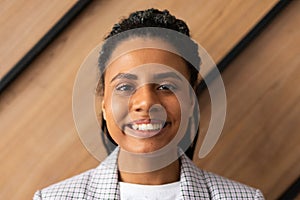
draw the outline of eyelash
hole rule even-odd
[[[161,84],[158,88],[158,89],[161,88],[163,89],[161,90],[169,90],[173,91],[177,89],[177,88],[174,84],[170,84],[169,83],[165,84]],[[165,89],[164,89],[161,87],[165,87]]]
[[[129,90],[124,90],[129,87],[130,87],[131,91],[133,91],[131,90],[135,87],[130,84],[124,83],[126,84],[120,84],[116,86],[116,90],[119,91],[124,92]]]
[[[117,85],[115,89],[117,90],[115,91],[124,92],[133,92],[135,90],[135,86],[131,84],[126,83],[122,83],[122,84]],[[173,91],[177,89],[176,85],[168,83],[164,83],[166,84],[161,84],[156,88],[159,90]]]

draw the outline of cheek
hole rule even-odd
[[[172,116],[174,120],[179,121],[180,121],[181,111],[181,107],[180,103],[176,97],[175,96],[171,98],[167,98],[165,99],[161,102],[163,107],[167,110],[166,111],[171,118]]]
[[[191,98],[192,98],[191,95],[190,95],[185,92],[179,92],[172,98],[166,99],[164,102],[165,109],[166,107],[169,114],[170,112],[179,122],[182,118],[183,121],[188,120],[191,115],[193,105],[192,105],[190,97]]]
[[[128,99],[123,97],[119,97],[115,95],[107,95],[107,98],[105,98],[105,107],[107,118],[107,122],[108,126],[113,126],[111,125],[118,126],[120,130],[121,128],[122,130],[122,125],[123,125],[127,115],[128,115],[128,108],[127,103],[128,105]]]
[[[180,103],[184,111],[185,110],[190,110],[190,108],[194,106],[195,101],[197,101],[196,95],[194,91],[191,87],[187,86],[185,91],[180,92],[178,96],[179,98]]]
[[[169,107],[168,109],[171,114],[176,120],[174,126],[175,124],[177,138],[176,141],[178,140],[179,141],[183,138],[186,133],[190,120],[190,118],[192,114],[193,106],[191,102],[191,96],[185,92],[179,92],[173,100],[169,100]]]

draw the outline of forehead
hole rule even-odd
[[[171,70],[175,70],[183,75],[188,81],[189,77],[189,71],[186,62],[179,56],[174,48],[169,44],[165,42],[160,39],[138,38],[130,39],[120,43],[114,51],[110,60],[106,68],[105,77],[106,80],[109,79],[119,73],[126,73],[131,71],[138,67],[148,64],[151,64],[157,68],[159,66],[167,66],[161,70],[167,69]],[[149,74],[151,67],[143,69],[148,69]],[[151,73],[154,73],[153,69]]]
[[[173,45],[160,38],[154,37],[146,37],[148,36],[143,37],[133,36],[135,37],[125,39],[125,40],[118,43],[111,56],[110,62],[114,61],[114,60],[122,55],[132,51],[144,49],[158,49],[163,50],[177,54],[179,54]]]
[[[149,74],[155,75],[153,74],[171,71],[179,73],[183,76],[188,80],[189,78],[189,73],[188,68],[186,62],[182,58],[177,55],[170,52],[165,51],[156,49],[142,49],[138,50],[124,54],[112,62],[107,68],[105,74],[105,79],[109,79],[120,73],[134,73],[138,72],[139,75],[146,74],[151,75]]]

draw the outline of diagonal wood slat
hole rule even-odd
[[[56,0],[50,1],[52,0],[39,1],[35,0],[21,1],[22,0],[14,1],[6,1],[2,0],[0,3],[0,43],[0,79],[2,79],[7,72],[37,43],[54,25],[76,2],[75,0],[70,0],[62,1]]]
[[[222,74],[227,94],[228,107],[225,125],[221,138],[211,153],[205,158],[200,160],[195,157],[197,165],[205,169],[259,188],[263,191],[267,199],[277,199],[300,175],[300,148],[299,144],[300,138],[299,132],[300,100],[300,90],[298,86],[300,82],[300,59],[299,55],[300,49],[300,31],[296,24],[300,24],[300,16],[298,12],[300,5],[300,1],[292,1],[274,20],[226,69]],[[209,97],[207,91],[200,96],[201,114],[201,133],[204,134],[210,117],[210,106]]]
[[[0,159],[6,161],[0,164],[1,177],[0,182],[0,199],[30,199],[34,191],[38,189],[96,166],[98,162],[92,158],[81,144],[76,132],[72,117],[71,99],[72,95],[72,89],[77,70],[87,54],[99,43],[112,26],[121,16],[125,16],[132,11],[152,7],[167,8],[175,15],[187,21],[191,28],[194,38],[203,45],[218,63],[239,41],[278,1],[273,0],[259,1],[261,0],[245,1],[236,0],[228,1],[217,0],[207,1],[202,0],[174,1],[170,0],[162,1],[157,0],[145,1],[134,1],[125,0],[121,1],[112,0],[108,1],[94,1],[86,9],[29,67],[16,81],[0,95]]]

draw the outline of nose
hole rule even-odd
[[[155,87],[154,89],[149,83],[149,85],[145,85],[137,89],[136,91],[132,96],[130,100],[131,107],[131,111],[135,112],[136,113],[145,115],[149,115],[150,111],[153,112],[158,111],[161,109],[159,97],[155,91]]]

